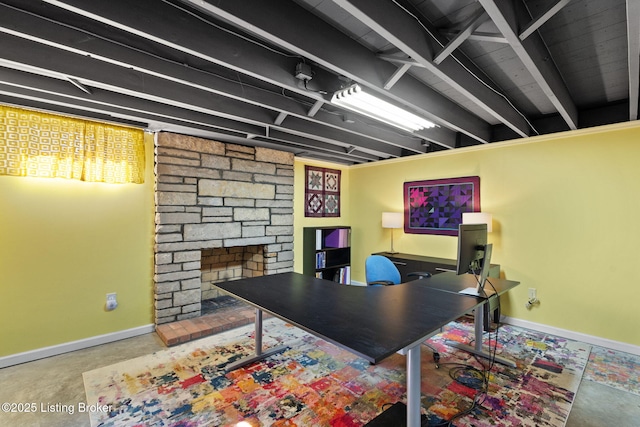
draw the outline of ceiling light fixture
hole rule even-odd
[[[413,132],[428,128],[434,127],[435,124],[403,109],[364,92],[357,83],[347,88],[336,92],[331,99],[332,103],[388,124],[405,130],[409,132]]]

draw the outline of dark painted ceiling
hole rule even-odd
[[[638,119],[640,44],[640,0],[353,0],[0,0],[0,102],[50,111],[239,143],[288,150],[299,156],[353,164]],[[333,92],[357,82],[365,90],[435,122],[437,127],[411,134],[330,104]],[[311,69],[310,81],[295,75],[300,63]]]

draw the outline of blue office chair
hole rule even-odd
[[[396,266],[388,258],[381,255],[370,255],[365,262],[365,273],[367,285],[378,286],[385,285],[395,285],[401,283],[401,276]],[[413,272],[406,275],[418,279],[431,276],[430,272]]]
[[[372,286],[379,286],[396,285],[401,283],[401,274],[397,268],[390,259],[380,255],[370,255],[365,261],[365,273],[367,285]],[[437,369],[439,366],[440,356],[436,349],[426,343],[422,343],[433,351],[433,358]],[[406,274],[409,277],[414,277],[418,279],[431,276],[430,272],[414,272]]]

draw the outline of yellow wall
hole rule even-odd
[[[499,263],[506,278],[520,281],[521,285],[503,298],[503,313],[515,318],[634,345],[640,345],[640,268],[640,217],[640,125],[629,123],[490,145],[351,167],[349,192],[352,223],[352,279],[364,281],[364,258],[371,253],[389,249],[389,230],[381,229],[381,211],[403,211],[403,182],[475,175],[480,177],[482,210],[493,214],[494,230],[488,238],[494,244],[493,262]],[[401,230],[395,230],[394,248],[401,252],[455,258],[457,241],[455,237],[406,234]],[[525,307],[529,287],[536,288],[541,304],[529,311]]]
[[[294,270],[302,272],[302,229],[306,226],[350,225],[352,229],[352,279],[364,282],[363,260],[370,253],[389,249],[390,231],[381,229],[381,212],[403,210],[402,186],[405,181],[476,175],[481,177],[481,201],[483,210],[494,214],[494,231],[489,237],[494,246],[494,262],[501,264],[504,276],[523,283],[503,299],[507,316],[640,346],[640,309],[640,273],[636,265],[640,255],[636,242],[640,237],[640,167],[640,125],[624,124],[425,155],[350,167],[301,159],[295,160],[294,229]],[[147,177],[144,185],[105,185],[63,180],[0,177],[0,357],[153,323],[153,136],[146,135]],[[304,168],[305,164],[342,170],[342,215],[338,218],[304,218]],[[395,230],[395,249],[403,252],[455,258],[456,238],[444,236],[411,235]],[[537,288],[541,304],[528,312],[524,307],[529,286]],[[104,311],[105,295],[110,292],[118,293],[120,307],[112,312]]]
[[[347,226],[351,225],[350,214],[350,174],[348,166],[326,162],[322,162],[305,159],[296,158],[294,165],[294,271],[302,273],[303,269],[303,227],[330,226]],[[337,169],[341,171],[341,216],[334,218],[308,218],[304,216],[305,206],[305,197],[304,193],[305,183],[305,165]]]
[[[145,133],[146,163],[145,184],[114,185],[59,179],[42,179],[0,176],[0,357],[136,327],[153,323],[153,182],[153,136]],[[114,311],[107,313],[104,309],[106,294],[116,291],[120,306]]]

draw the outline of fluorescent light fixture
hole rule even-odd
[[[487,231],[492,233],[492,214],[483,212],[463,212],[462,215],[462,220],[463,224],[487,224]]]
[[[405,130],[409,132],[413,132],[428,128],[434,127],[435,124],[416,115],[364,92],[359,85],[355,84],[334,94],[331,101],[332,103],[388,124]]]

